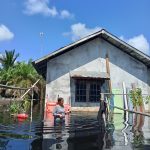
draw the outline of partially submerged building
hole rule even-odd
[[[99,31],[90,35],[71,44],[59,49],[48,55],[33,62],[34,66],[39,73],[45,78],[46,82],[46,101],[56,101],[59,96],[64,98],[66,104],[70,104],[73,110],[91,110],[96,109],[99,105],[100,93],[109,93],[111,90],[114,94],[117,93],[124,93],[123,89],[130,90],[133,85],[142,89],[143,94],[150,94],[150,57],[128,44],[118,38],[107,31],[103,29]],[[115,101],[116,105],[123,105],[123,96],[117,95]]]

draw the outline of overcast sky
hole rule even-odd
[[[1,0],[0,3],[0,52],[3,53],[5,49],[10,50],[14,49],[21,54],[19,60],[24,60],[26,61],[31,58],[34,60],[52,52],[53,51],[58,49],[87,35],[97,31],[103,28],[135,47],[147,54],[150,55],[150,10],[149,8],[150,4],[150,0]]]

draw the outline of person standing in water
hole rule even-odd
[[[58,100],[56,107],[54,109],[53,114],[55,119],[59,118],[60,119],[64,119],[65,117],[65,112],[64,103],[64,99],[61,97],[59,97]]]

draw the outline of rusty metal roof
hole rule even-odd
[[[137,49],[128,44],[117,37],[111,34],[107,31],[104,29],[101,30],[83,38],[73,43],[59,49],[50,54],[43,57],[37,60],[33,61],[33,64],[37,71],[45,78],[46,78],[47,61],[56,57],[77,47],[81,45],[98,37],[99,37],[105,40],[116,47],[120,49],[124,52],[138,60],[144,64],[148,67],[150,67],[150,57]]]

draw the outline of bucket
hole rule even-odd
[[[28,118],[28,115],[23,113],[24,114],[19,114],[18,113],[17,118],[24,119]]]
[[[53,110],[56,105],[56,103],[54,102],[47,102],[46,105],[46,112],[53,112]]]
[[[46,112],[52,113],[54,109],[57,104],[56,102],[47,102],[46,105]],[[68,104],[64,104],[65,112],[70,112],[71,106]]]

